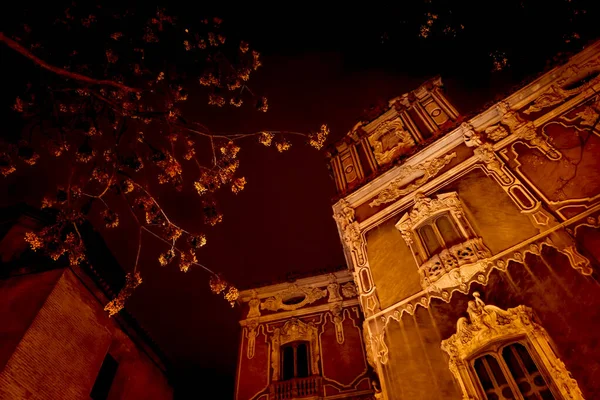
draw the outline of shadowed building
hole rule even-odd
[[[79,266],[69,266],[68,262],[54,261],[31,250],[24,238],[26,232],[38,230],[51,220],[53,216],[25,207],[18,206],[0,210],[0,343],[0,399],[172,399],[172,389],[166,377],[164,361],[153,342],[126,311],[110,319],[103,308],[124,283],[124,274],[98,234],[87,225],[82,226],[81,233],[86,243],[89,263]]]
[[[382,389],[363,395],[382,399],[593,399],[600,393],[600,296],[598,277],[600,254],[600,97],[600,41],[473,117],[462,117],[444,95],[440,78],[432,79],[410,93],[394,99],[368,121],[361,122],[329,152],[330,165],[340,197],[333,209],[363,316],[358,314],[355,297],[335,299],[351,277],[338,272],[328,287],[324,277],[244,292],[240,300],[244,311],[236,399],[359,398],[363,386],[336,385],[338,374],[358,384],[371,378],[363,365],[372,365]],[[307,381],[312,385],[307,392],[299,388]],[[302,375],[298,375],[298,359],[302,359]],[[361,334],[355,322],[364,319]],[[350,332],[358,338],[349,343]]]

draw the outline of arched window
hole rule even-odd
[[[455,224],[447,213],[443,213],[425,222],[418,227],[417,231],[428,257],[430,257],[437,254],[443,250],[460,243],[465,240],[458,231]]]
[[[281,372],[282,380],[286,380],[296,378],[302,378],[310,376],[309,369],[309,343],[305,342],[293,342],[282,346],[280,351],[281,355],[281,366],[282,370]]]
[[[476,399],[503,400],[507,399],[524,400],[584,399],[577,383],[556,353],[544,328],[535,321],[533,310],[523,305],[504,310],[492,305],[486,305],[481,299],[479,293],[474,292],[474,301],[468,301],[467,311],[469,318],[462,317],[458,320],[456,333],[442,342],[442,349],[449,355],[449,367],[458,382],[463,393],[463,398]]]
[[[513,342],[502,346],[477,357],[472,360],[472,366],[482,391],[490,400],[511,399],[531,399],[552,400],[556,399],[548,383],[549,379],[545,377],[531,355],[525,343]]]

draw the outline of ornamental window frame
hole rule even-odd
[[[525,347],[556,400],[583,400],[583,395],[577,383],[558,356],[548,334],[544,328],[536,322],[531,308],[522,305],[504,310],[492,305],[486,305],[480,298],[479,293],[473,292],[475,300],[468,302],[467,311],[469,318],[462,317],[458,319],[456,333],[441,342],[441,348],[449,355],[449,368],[461,389],[464,399],[478,400],[487,398],[474,367],[475,360],[485,355],[493,353],[493,349],[502,349],[515,343],[519,343]],[[516,388],[512,390],[516,399],[522,398],[520,392]]]

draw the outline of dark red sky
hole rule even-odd
[[[588,2],[564,2],[508,1],[490,10],[487,2],[464,2],[450,14],[444,14],[445,22],[466,27],[456,38],[445,37],[439,32],[426,41],[418,37],[418,28],[425,20],[424,13],[433,6],[447,11],[449,2],[413,2],[410,7],[400,4],[372,8],[348,9],[341,6],[331,10],[290,3],[267,7],[250,3],[240,8],[227,5],[211,11],[221,15],[232,35],[245,38],[264,55],[263,64],[251,81],[251,87],[269,97],[269,112],[262,114],[248,108],[215,110],[206,115],[204,107],[198,105],[198,118],[214,131],[245,132],[268,129],[302,131],[316,130],[324,122],[330,126],[333,138],[340,138],[357,122],[365,108],[415,88],[423,81],[437,74],[441,75],[450,97],[464,113],[471,112],[532,73],[539,72],[553,55],[567,48],[563,35],[577,31],[584,41],[596,35],[594,21],[598,15]],[[225,222],[208,231],[208,245],[198,253],[199,261],[241,286],[285,276],[345,264],[331,211],[334,186],[327,171],[324,154],[296,141],[289,152],[282,154],[259,145],[251,139],[241,148],[241,170],[248,180],[247,188],[237,196],[227,192],[220,196]],[[222,388],[222,393],[209,398],[231,398],[237,357],[239,312],[209,290],[206,273],[197,268],[183,275],[175,266],[160,268],[156,260],[163,245],[146,236],[141,264],[144,281],[126,305],[173,362],[179,398],[202,398],[202,387]],[[159,198],[175,222],[191,231],[202,225],[199,199],[190,189],[179,194],[162,193]],[[40,179],[18,174],[2,182],[0,188],[7,195],[2,204],[37,199],[49,185],[42,170]],[[101,230],[109,246],[125,269],[133,264],[137,243],[135,232]],[[499,73],[491,73],[492,63],[489,54],[494,51],[506,52],[511,67]],[[200,12],[185,5],[171,6],[182,16]],[[3,104],[9,104],[19,92],[3,95]],[[574,9],[586,10],[585,17],[569,15]],[[3,61],[3,68],[16,68]],[[6,49],[0,55],[6,60]]]

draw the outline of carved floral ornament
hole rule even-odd
[[[319,375],[319,357],[318,328],[312,322],[306,323],[296,318],[291,318],[280,328],[275,329],[271,338],[272,348],[271,360],[272,374],[272,380],[277,381],[280,377],[280,347],[288,343],[296,341],[305,341],[310,343],[310,371],[312,375]]]
[[[369,205],[374,207],[392,202],[401,197],[415,190],[420,187],[438,174],[440,170],[452,161],[456,157],[456,153],[454,152],[441,157],[432,159],[416,165],[403,166],[401,171],[398,177],[388,184],[386,188],[381,191]],[[422,174],[418,178],[407,184],[404,180],[408,177],[418,173]]]
[[[474,292],[474,301],[468,301],[467,311],[469,318],[462,317],[458,320],[456,333],[441,343],[441,347],[449,356],[449,368],[460,385],[463,395],[463,399],[475,399],[480,398],[477,388],[476,379],[470,371],[469,361],[477,356],[479,352],[487,346],[495,342],[506,341],[513,341],[517,338],[524,338],[531,345],[538,359],[548,373],[556,388],[565,399],[583,399],[583,395],[579,388],[577,383],[571,376],[563,362],[559,359],[550,344],[550,339],[546,331],[534,321],[533,311],[528,307],[522,305],[505,310],[492,305],[486,305],[481,299],[478,292]]]

